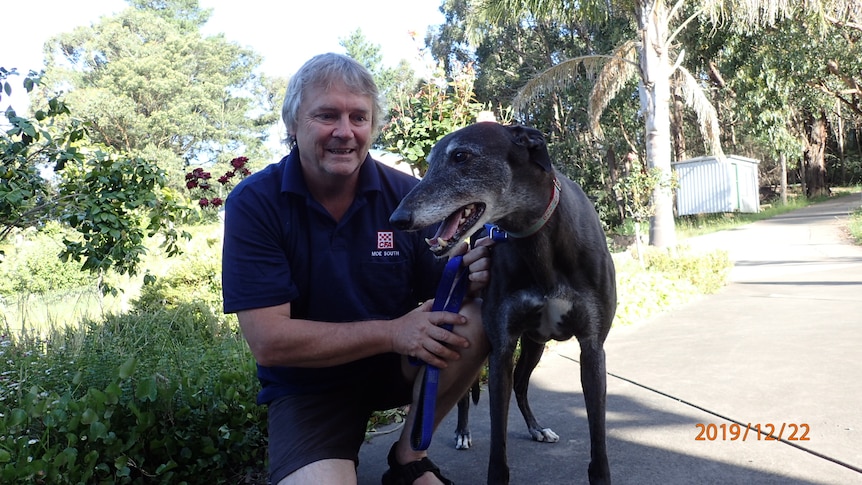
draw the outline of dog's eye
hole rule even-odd
[[[457,163],[465,163],[471,160],[473,156],[470,152],[462,151],[457,151],[452,154],[452,159]]]

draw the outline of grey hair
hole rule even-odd
[[[335,53],[328,53],[315,56],[306,62],[291,78],[288,84],[282,108],[282,118],[287,131],[287,144],[292,147],[296,141],[296,132],[297,118],[305,90],[311,86],[320,86],[329,87],[335,84],[343,84],[354,94],[369,97],[372,101],[372,140],[376,138],[383,125],[383,114],[384,110],[379,91],[370,72],[361,64],[348,56]]]

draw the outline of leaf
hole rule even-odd
[[[139,381],[136,388],[136,398],[143,401],[149,401],[153,402],[157,399],[157,390],[158,392],[155,376],[150,377]]]
[[[91,425],[98,420],[98,414],[91,408],[87,408],[83,413],[81,419],[81,423],[87,425]]]
[[[119,369],[119,377],[122,379],[126,379],[130,377],[133,373],[135,369],[137,362],[136,357],[130,357]]]
[[[11,418],[9,424],[10,427],[19,425],[25,422],[27,418],[27,413],[24,409],[16,408],[11,413]]]

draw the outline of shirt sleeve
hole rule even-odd
[[[225,206],[225,215],[222,266],[222,276],[224,307],[224,313],[232,313],[243,310],[274,306],[290,302],[298,297],[298,290],[292,279],[290,266],[286,256],[278,213],[267,198],[249,187],[238,187],[228,197]]]

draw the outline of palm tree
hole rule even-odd
[[[523,106],[544,93],[565,88],[575,78],[581,66],[598,73],[588,109],[594,134],[602,136],[598,120],[607,104],[624,86],[626,80],[637,77],[640,102],[645,121],[646,161],[649,168],[658,168],[665,180],[671,179],[670,103],[672,88],[675,84],[683,88],[687,104],[695,110],[709,151],[717,156],[722,154],[718,139],[718,125],[715,111],[690,73],[680,66],[685,51],[677,51],[673,42],[679,32],[698,15],[705,15],[718,27],[724,26],[745,30],[755,29],[802,11],[822,21],[849,16],[856,7],[856,0],[816,0],[804,2],[789,2],[785,0],[689,0],[696,8],[695,14],[681,21],[671,33],[672,22],[679,20],[686,0],[677,0],[670,9],[666,0],[589,0],[574,2],[558,0],[476,0],[476,13],[487,22],[519,21],[528,16],[539,18],[570,18],[577,21],[601,21],[614,12],[630,12],[638,26],[639,38],[628,40],[607,55],[583,56],[565,61],[545,71],[523,87],[515,101],[516,106]],[[669,184],[657,184],[652,193],[653,213],[650,219],[650,244],[659,247],[673,247],[676,243],[672,192]]]

